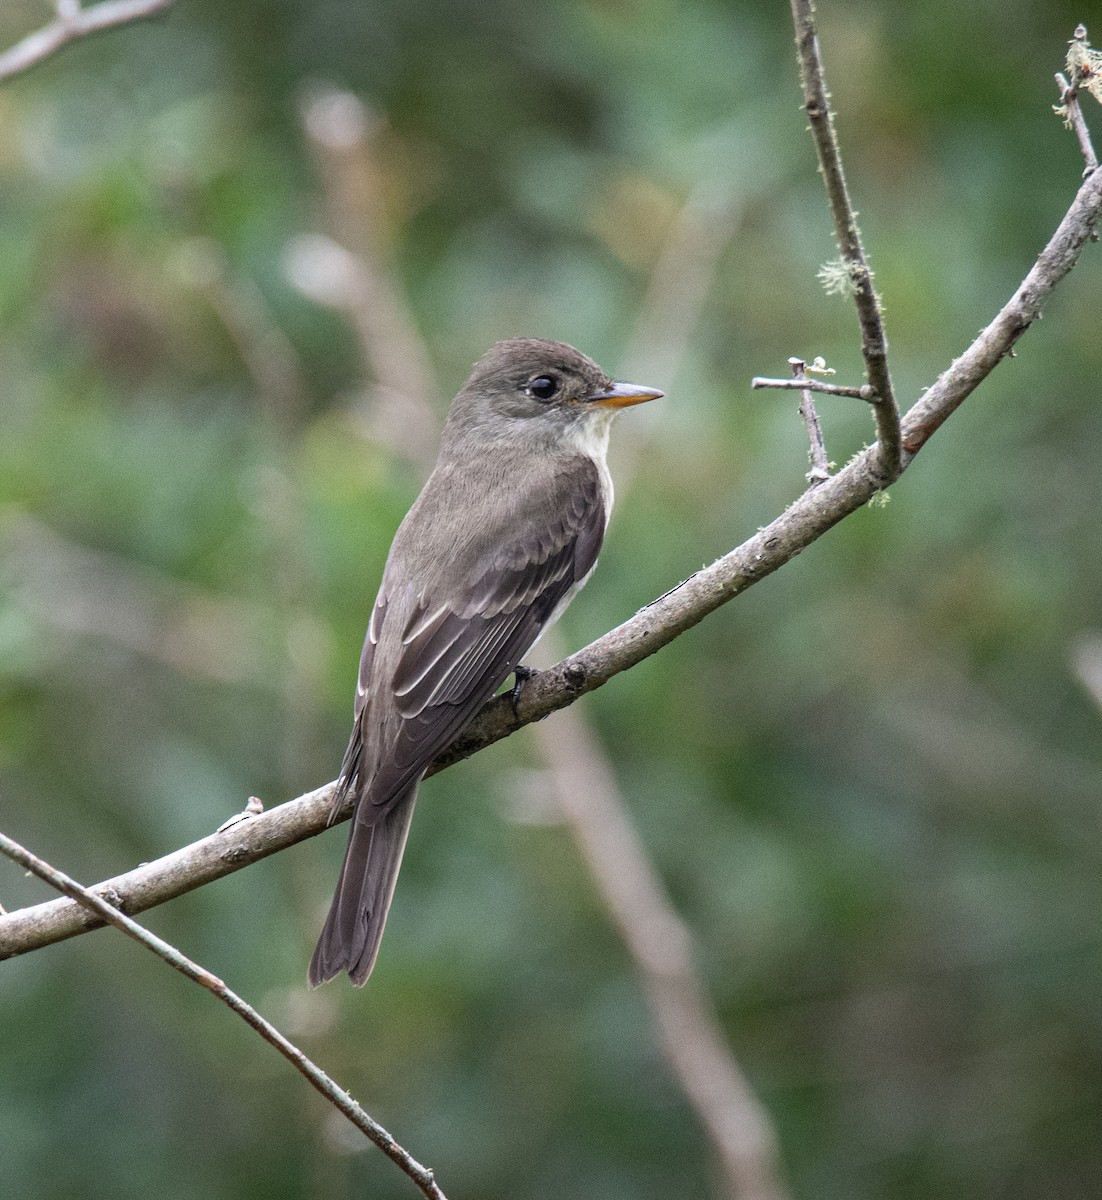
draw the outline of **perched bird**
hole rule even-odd
[[[310,965],[309,980],[315,986],[346,970],[357,986],[366,982],[376,959],[422,776],[432,760],[456,738],[592,573],[603,539],[614,495],[605,459],[610,425],[618,409],[663,396],[658,390],[612,380],[596,363],[569,345],[538,339],[514,339],[496,343],[478,363],[450,406],[435,468],[394,537],[362,651],[351,738],[342,766],[334,813],[350,793],[355,804],[350,837],[333,902]]]

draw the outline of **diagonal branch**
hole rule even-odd
[[[634,828],[601,746],[576,707],[569,709],[557,721],[540,724],[535,732],[549,766],[556,795],[600,894],[628,948],[656,1024],[663,1053],[714,1147],[730,1197],[740,1200],[785,1200],[787,1193],[781,1175],[776,1134],[731,1051],[700,976],[692,933],[677,913]]]
[[[103,30],[155,15],[169,6],[173,0],[107,0],[88,8],[82,8],[78,0],[56,0],[57,17],[53,22],[31,34],[0,55],[0,80],[16,75],[40,63],[69,42]]]
[[[808,432],[810,469],[805,477],[811,486],[816,486],[827,479],[830,474],[830,461],[826,449],[820,421],[813,400],[811,387],[801,387],[800,392],[800,401],[799,410]],[[793,382],[809,384],[815,382],[808,377],[806,362],[798,358],[789,358],[794,376]]]
[[[514,708],[507,697],[491,700],[464,734],[432,767],[434,773],[566,705],[653,654],[727,602],[786,563],[849,514],[864,505],[884,485],[875,446],[864,450],[833,477],[804,493],[771,524],[586,647],[528,681]],[[1102,170],[1084,180],[1069,210],[1020,287],[973,343],[954,361],[906,415],[902,423],[904,468],[952,413],[1013,348],[1061,280],[1071,271],[1102,214]],[[327,785],[98,886],[116,893],[125,912],[138,912],[175,897],[325,830],[334,785]],[[72,901],[58,900],[0,916],[0,960],[24,953],[102,924]]]
[[[448,1200],[435,1181],[433,1172],[415,1159],[345,1091],[271,1024],[216,976],[183,954],[176,948],[122,913],[115,905],[58,870],[0,832],[0,852],[72,899],[81,906],[137,941],[174,968],[215,995],[294,1065],[317,1090],[405,1172],[428,1200]]]
[[[842,271],[847,291],[852,291],[858,314],[867,379],[875,393],[873,402],[878,432],[878,470],[883,475],[882,487],[896,479],[903,469],[899,412],[888,367],[888,348],[879,298],[873,284],[873,275],[866,258],[844,174],[822,62],[815,21],[813,0],[791,0],[805,110],[808,116],[835,229],[835,236],[842,258]]]

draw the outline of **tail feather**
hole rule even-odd
[[[362,986],[370,975],[378,953],[415,805],[417,788],[415,784],[394,801],[382,819],[371,825],[353,817],[350,837],[333,902],[310,963],[308,981],[315,987],[345,970],[356,986]]]

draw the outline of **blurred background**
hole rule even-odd
[[[788,7],[779,0],[606,2],[179,0],[165,18],[74,45],[0,92],[0,828],[87,883],[205,836],[255,793],[272,806],[335,776],[348,733],[359,646],[390,537],[426,475],[446,401],[494,339],[524,333],[572,341],[616,374],[663,388],[669,397],[619,421],[612,460],[619,501],[599,570],[559,629],[563,650],[583,645],[772,519],[804,486],[807,442],[791,394],[750,392],[752,374],[786,374],[789,355],[824,356],[844,383],[862,378],[853,306],[821,291],[815,271],[836,253],[799,101]],[[783,570],[579,706],[665,886],[697,941],[703,978],[729,1044],[775,1126],[791,1196],[858,1200],[1099,1195],[1102,1175],[1102,951],[1099,802],[1102,791],[1102,406],[1098,405],[1102,256],[1092,246],[1037,325],[876,507],[857,513]],[[438,1174],[452,1200],[726,1196],[706,1135],[667,1066],[634,968],[556,806],[546,757],[528,729],[425,785],[378,968],[367,989],[303,986],[346,838],[341,828],[147,914],[146,921],[257,1004]],[[235,1018],[120,935],[100,931],[0,965],[0,1164],[11,1197],[410,1197],[415,1189]],[[823,2],[821,35],[850,179],[885,308],[900,402],[909,405],[1009,296],[1070,203],[1083,167],[1077,144],[1053,114],[1055,83],[1081,4]],[[874,435],[869,414],[853,401],[823,402],[828,451],[840,465]],[[0,48],[49,20],[47,0],[5,0]],[[45,887],[0,862],[0,902],[9,910],[49,897]]]

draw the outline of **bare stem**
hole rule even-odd
[[[57,0],[55,8],[58,15],[54,21],[28,36],[0,55],[0,80],[19,74],[43,61],[69,42],[109,28],[152,16],[168,7],[173,0],[107,0],[88,8],[82,8],[78,0]]]
[[[1063,73],[1057,73],[1055,77],[1057,85],[1060,90],[1061,104],[1067,125],[1076,135],[1085,163],[1084,175],[1093,172],[1099,164],[1079,101],[1079,83],[1070,83]]]
[[[274,1047],[336,1108],[404,1171],[429,1200],[446,1200],[431,1171],[415,1159],[345,1091],[300,1050],[219,978],[119,910],[115,905],[55,868],[4,834],[0,832],[0,852],[82,906],[144,946],[172,967],[216,996]]]
[[[754,377],[751,381],[751,387],[755,389],[804,390],[835,396],[859,399],[871,403],[875,403],[875,395],[870,385],[855,387],[834,384],[811,378],[780,378]]]
[[[843,265],[854,296],[862,337],[862,350],[868,381],[875,394],[873,402],[878,432],[878,459],[875,467],[883,477],[882,487],[894,480],[903,470],[900,419],[888,365],[888,348],[879,299],[874,288],[873,275],[866,258],[844,174],[820,52],[812,0],[791,0],[804,102],[815,143]]]
[[[812,397],[812,389],[806,385],[812,382],[806,374],[807,363],[799,358],[790,358],[789,362],[793,370],[794,382],[800,384],[800,399],[799,412],[805,424],[809,439],[809,460],[812,468],[806,475],[809,485],[814,487],[828,479],[830,474],[830,464],[826,449],[821,424]]]

